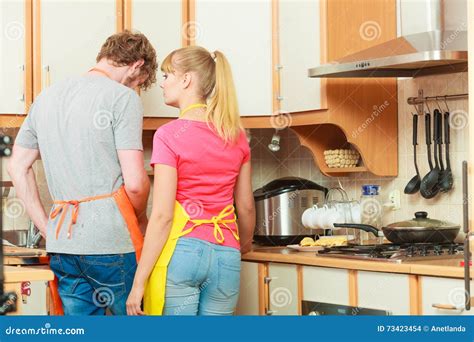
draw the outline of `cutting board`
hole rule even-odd
[[[41,249],[34,249],[21,247],[3,246],[4,256],[26,256],[24,257],[33,256],[47,256],[47,254],[45,250]]]

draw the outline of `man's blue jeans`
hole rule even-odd
[[[131,289],[137,265],[135,253],[102,255],[80,255],[60,254],[52,253],[50,257],[50,267],[58,279],[59,291],[65,315],[104,315],[107,307],[115,315],[126,315],[126,300]]]

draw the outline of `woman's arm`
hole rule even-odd
[[[177,170],[171,166],[159,164],[155,164],[154,169],[153,202],[153,206],[152,211],[147,228],[141,258],[137,268],[132,289],[127,301],[127,311],[128,315],[143,315],[141,308],[141,303],[148,278],[168,238],[172,226],[177,186]]]
[[[252,189],[251,163],[249,161],[242,165],[236,184],[234,191],[234,195],[238,217],[238,223],[241,249],[241,253],[243,254],[251,250],[252,243],[256,220],[256,216],[254,199]]]

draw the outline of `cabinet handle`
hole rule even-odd
[[[25,100],[25,65],[19,65],[19,67],[22,73],[22,80],[20,90],[20,95],[18,99],[19,101],[24,102]]]
[[[264,282],[265,284],[269,284],[273,279],[272,277],[264,277]]]
[[[457,306],[449,304],[439,304],[435,303],[437,304],[432,304],[432,307],[441,310],[446,310],[463,312],[466,309],[462,306]]]
[[[434,303],[436,304],[432,304],[432,307],[437,309],[444,310],[457,311],[462,312],[466,310],[466,307],[463,305],[455,306],[457,305],[448,304],[444,304]],[[474,300],[474,297],[472,297],[470,298],[471,304]]]
[[[265,311],[265,315],[270,316],[272,316],[275,312],[276,311],[266,309]]]
[[[280,101],[284,100],[284,97],[280,95],[277,95],[276,98],[279,102]]]
[[[45,81],[45,85],[44,83],[43,89],[44,89],[50,86],[51,82],[50,77],[50,67],[49,65],[45,65],[44,67],[43,65],[43,69],[45,73],[44,79]]]

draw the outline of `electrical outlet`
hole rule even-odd
[[[400,209],[401,208],[400,195],[400,191],[398,190],[394,190],[389,193],[389,195],[388,202],[384,205],[390,208],[391,210],[395,211]]]

